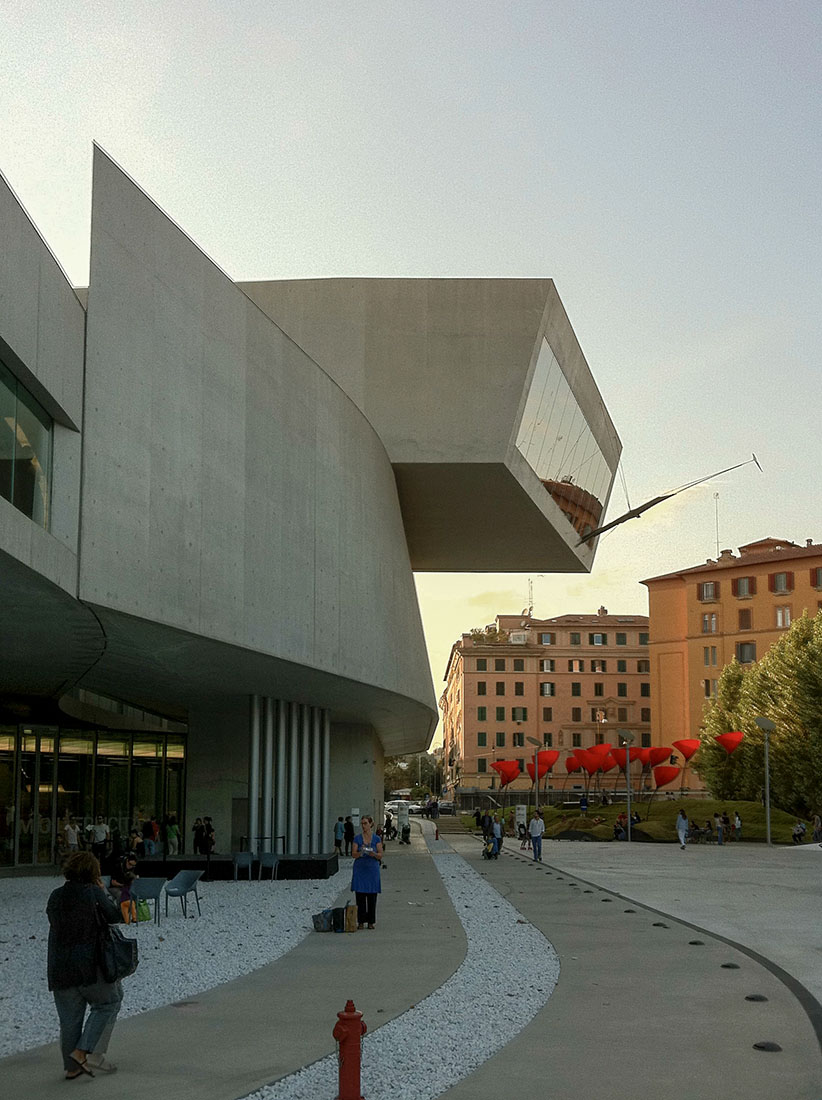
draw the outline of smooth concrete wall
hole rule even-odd
[[[367,813],[374,816],[376,826],[382,823],[377,815],[382,809],[384,793],[383,781],[384,767],[384,757],[381,744],[374,730],[370,727],[332,724],[329,797],[329,808],[332,825],[338,816],[350,814],[352,808],[359,808],[361,815]]]
[[[379,432],[393,463],[430,463],[503,461],[545,309],[550,280],[510,279],[325,279],[319,280],[247,282],[237,284],[345,388]]]
[[[193,706],[189,713],[189,732],[186,766],[186,851],[191,852],[193,843],[191,830],[196,817],[211,816],[215,830],[217,852],[227,852],[239,849],[239,835],[232,835],[232,808],[241,801],[243,813],[240,834],[246,832],[248,786],[249,703],[247,697],[217,704]]]
[[[380,438],[339,386],[265,316],[99,149],[95,149],[90,288],[88,293],[86,434],[80,595],[95,604],[392,691],[436,709],[393,473]],[[275,684],[259,684],[262,694],[278,694]]]
[[[80,474],[80,429],[82,422],[83,368],[85,312],[61,269],[6,181],[0,177],[0,358],[54,419],[51,510],[48,534],[26,517],[20,517],[30,532],[22,533],[20,523],[12,517],[0,524],[0,548],[68,590],[76,589],[76,563],[66,556],[77,554]]]

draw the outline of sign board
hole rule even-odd
[[[527,806],[523,804],[515,804],[515,825],[518,834],[520,825],[527,826]]]
[[[350,814],[355,831],[355,834],[360,828],[360,811],[359,807],[351,807]]]

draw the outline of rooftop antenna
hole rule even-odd
[[[530,619],[533,615],[533,581],[529,576],[528,581],[528,615]]]
[[[713,494],[715,505],[715,522],[716,544],[716,555],[718,561],[720,552],[719,527],[719,515],[718,511],[719,505],[719,499],[720,495],[718,491]]]

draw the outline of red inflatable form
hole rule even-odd
[[[576,749],[576,756],[582,767],[589,776],[593,776],[599,769],[600,765],[600,760],[597,754],[593,753],[589,750],[583,749]]]
[[[715,736],[715,739],[726,751],[730,755],[738,748],[744,737],[744,733],[740,731],[732,731],[727,733]]]
[[[612,750],[611,754],[617,763],[620,769],[625,770],[625,760],[626,748],[617,748]],[[636,747],[630,747],[630,761],[639,760],[642,749]]]
[[[673,747],[678,750],[687,762],[701,747],[701,740],[697,739],[683,739],[673,742]]]
[[[671,747],[661,746],[649,748],[649,762],[652,767],[660,764],[669,759],[673,751]]]
[[[581,765],[574,755],[569,755],[565,762],[565,766],[567,774],[571,774],[581,770]]]
[[[667,785],[677,778],[680,772],[680,767],[669,766],[658,766],[653,769],[654,780],[657,788]]]
[[[610,743],[592,745],[588,751],[593,754],[604,757],[610,753],[612,747]]]
[[[518,761],[513,760],[494,761],[490,766],[499,773],[500,777],[501,786],[506,786],[514,780],[521,774],[520,771]]]

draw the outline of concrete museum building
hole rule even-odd
[[[438,717],[413,579],[413,570],[590,570],[596,546],[578,540],[604,514],[621,447],[551,280],[343,279],[237,284],[230,279],[98,148],[94,150],[89,288],[73,289],[5,180],[0,187],[0,866],[51,864],[59,857],[66,821],[88,824],[99,814],[121,835],[136,821],[176,813],[189,849],[193,818],[212,816],[219,850],[328,851],[330,826],[338,814],[381,810],[383,756],[423,750],[429,745]]]

